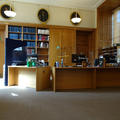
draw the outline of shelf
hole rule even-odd
[[[14,32],[10,31],[7,33],[11,34],[9,33],[16,34],[22,34],[22,32]]]
[[[21,39],[15,39],[11,38],[9,39],[17,40],[24,41]]]
[[[41,49],[49,49],[44,47],[42,47],[44,48],[38,47],[36,48]]]
[[[35,42],[35,40],[34,40],[22,39],[25,41],[31,42]]]
[[[23,32],[23,34],[31,34],[36,35],[36,33],[27,32]]]
[[[48,54],[38,54],[38,56],[48,56]]]
[[[47,40],[37,40],[37,42],[50,42]]]
[[[49,36],[49,34],[42,34],[38,33],[37,35],[42,35]]]
[[[26,47],[29,49],[35,49],[35,47]]]

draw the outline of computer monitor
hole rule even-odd
[[[78,64],[82,64],[82,61],[86,61],[87,63],[87,57],[85,55],[81,54],[72,54],[72,62]]]

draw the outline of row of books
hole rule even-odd
[[[24,27],[23,30],[23,32],[32,33],[36,33],[36,28],[26,27]]]
[[[48,48],[49,46],[49,44],[44,42],[38,42],[38,47],[43,48]]]
[[[42,35],[38,35],[38,40],[48,40],[49,42],[49,36]]]
[[[8,37],[11,39],[21,39],[21,34],[11,33],[10,33]]]
[[[36,35],[28,34],[24,34],[23,37],[24,40],[36,40]]]
[[[49,30],[47,29],[38,29],[38,34],[44,34],[49,35]]]
[[[35,54],[35,49],[27,49],[27,55]]]
[[[27,47],[35,47],[35,42],[27,42]]]
[[[8,31],[11,32],[22,32],[22,27],[16,26],[8,26]]]

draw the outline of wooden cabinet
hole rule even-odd
[[[49,60],[50,66],[54,66],[54,64],[57,60],[60,64],[61,58],[63,58],[64,65],[72,65],[72,59],[71,57],[73,53],[76,53],[76,36],[75,38],[76,34],[74,33],[76,33],[74,29],[67,29],[63,28],[65,29],[53,28],[55,29],[50,29],[50,48],[49,53],[50,55]]]
[[[62,29],[50,29],[50,38],[49,53],[49,64],[50,66],[54,66],[55,61],[61,62],[60,61],[60,57],[58,56],[61,56],[61,45],[62,33]]]
[[[4,39],[5,27],[1,25],[0,28],[0,76],[4,75],[3,74],[3,70],[4,60],[5,57],[4,56],[4,50],[5,52],[4,47],[4,43],[5,45]]]
[[[72,60],[72,54],[75,54],[76,52],[76,31],[72,29],[64,29],[62,32],[62,37],[61,41],[62,39],[61,44],[61,51],[64,61],[64,65],[71,65],[69,66],[73,65]]]

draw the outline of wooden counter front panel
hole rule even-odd
[[[36,88],[37,91],[45,89],[48,89],[50,85],[50,67],[39,67],[41,68],[32,67],[16,66],[9,66],[8,69],[8,84],[9,86],[16,85],[23,87],[27,87]]]
[[[37,91],[46,89],[50,88],[50,67],[40,67],[42,68],[37,68],[37,75],[36,78],[37,80],[36,83],[37,81],[36,85],[36,89]]]
[[[107,68],[109,69],[106,68],[104,69],[97,69],[96,76],[96,87],[120,87],[120,68],[116,69],[118,68]]]
[[[93,87],[92,82],[94,76],[93,74],[93,70],[87,70],[83,69],[79,70],[72,69],[69,69],[65,70],[56,70],[55,77],[56,78],[54,88],[55,86],[54,90],[65,89],[74,89],[87,88],[91,88]]]

